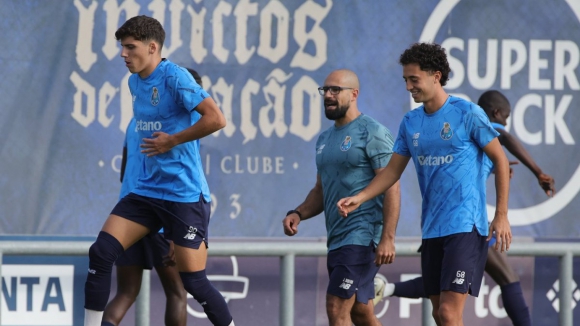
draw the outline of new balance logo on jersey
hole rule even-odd
[[[353,280],[345,278],[342,283],[339,287],[340,288],[347,290],[352,286],[353,282]]]
[[[144,131],[160,131],[162,128],[162,123],[159,121],[149,121],[137,120],[136,123],[135,132]]]
[[[190,226],[188,230],[188,233],[183,237],[184,239],[193,240],[195,239],[197,231],[197,228]]]
[[[427,165],[428,166],[434,166],[452,163],[454,159],[452,155],[442,156],[432,156],[428,155],[430,156],[418,156],[418,160],[420,165],[423,166]]]
[[[96,270],[92,269],[88,269],[88,273],[92,274],[96,274]]]

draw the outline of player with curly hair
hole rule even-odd
[[[416,43],[404,51],[399,60],[403,68],[403,80],[414,101],[424,105],[407,113],[401,122],[398,135],[393,149],[394,153],[387,167],[380,172],[367,187],[354,196],[341,199],[337,204],[342,216],[346,217],[363,203],[382,193],[398,181],[409,161],[413,159],[423,200],[421,224],[422,230],[422,241],[421,264],[425,290],[433,305],[433,316],[438,326],[463,326],[463,311],[468,294],[478,296],[487,255],[487,242],[495,232],[496,239],[495,250],[507,251],[511,242],[511,231],[507,216],[507,209],[509,186],[509,163],[497,138],[499,134],[491,125],[484,111],[474,103],[447,94],[443,88],[449,77],[450,69],[445,51],[440,45],[432,43]],[[496,210],[494,219],[488,227],[486,207],[486,181],[491,166],[489,159],[495,167]]]

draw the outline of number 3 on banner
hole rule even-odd
[[[240,213],[242,209],[241,205],[238,201],[238,200],[240,197],[240,195],[238,194],[233,194],[230,196],[231,204],[232,208],[233,206],[233,210],[234,211],[230,212],[230,217],[231,219],[235,219]]]
[[[230,197],[232,210],[229,215],[231,219],[234,219],[238,217],[241,212],[242,208],[241,204],[239,202],[240,194],[232,194]],[[211,206],[210,219],[212,218],[218,206],[218,202],[217,197],[213,194],[211,194]]]
[[[217,208],[218,202],[216,197],[212,192],[210,195],[211,200],[210,205],[210,219],[212,218]]]

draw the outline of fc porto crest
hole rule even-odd
[[[352,144],[352,141],[350,136],[346,136],[343,142],[342,142],[340,147],[341,151],[346,151],[350,149]]]
[[[158,105],[160,100],[159,93],[158,89],[155,87],[153,87],[152,91],[151,100],[151,104],[154,106]]]
[[[452,138],[453,134],[453,130],[452,130],[450,125],[448,122],[444,122],[443,128],[441,129],[440,136],[443,140],[448,140]]]

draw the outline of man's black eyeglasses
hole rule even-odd
[[[324,87],[319,87],[318,90],[320,95],[323,95],[327,92],[325,91],[329,91],[331,95],[337,95],[341,91],[347,89],[354,89],[349,87],[331,86],[322,86]]]

